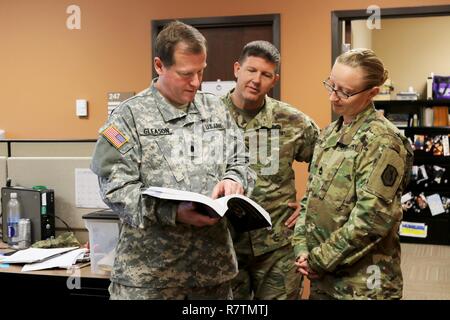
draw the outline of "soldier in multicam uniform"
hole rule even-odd
[[[401,299],[403,285],[400,261],[399,225],[402,218],[401,195],[408,182],[412,164],[413,154],[410,144],[396,127],[374,109],[372,98],[379,92],[379,88],[387,78],[387,71],[378,57],[369,49],[354,49],[338,57],[329,77],[323,84],[329,93],[333,110],[341,117],[324,129],[317,143],[311,164],[307,190],[302,203],[301,213],[295,227],[293,243],[297,259],[295,263],[299,271],[311,279],[311,299]]]
[[[296,200],[295,179],[292,167],[294,160],[308,162],[310,161],[319,130],[312,120],[294,107],[271,98],[266,95],[279,79],[278,71],[281,56],[278,51],[271,43],[264,41],[253,41],[244,46],[239,61],[235,63],[234,69],[237,80],[236,88],[223,98],[237,124],[245,133],[252,168],[257,172],[258,176],[251,198],[257,202],[269,212],[273,223],[272,231],[261,229],[243,233],[232,232],[239,265],[239,274],[232,282],[234,299],[298,299],[300,291],[302,276],[297,273],[292,263],[294,259],[293,249],[290,242],[296,220],[298,216],[299,206]],[[252,140],[258,144],[252,146]]]
[[[206,39],[194,28],[177,21],[170,23],[157,37],[154,65],[159,77],[154,80],[150,88],[122,103],[112,114],[103,128],[94,152],[91,168],[98,176],[103,199],[111,208],[119,213],[122,223],[109,289],[112,299],[230,299],[232,295],[230,281],[237,273],[237,263],[226,221],[202,215],[193,203],[162,200],[142,195],[141,191],[150,186],[161,186],[196,192],[216,198],[223,195],[243,192],[254,184],[255,175],[248,167],[243,138],[224,105],[213,95],[198,92],[206,62]]]

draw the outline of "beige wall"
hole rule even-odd
[[[407,91],[409,86],[413,86],[416,91],[422,94],[421,98],[426,99],[426,79],[432,71],[438,75],[446,75],[450,76],[450,16],[443,17],[431,17],[400,19],[387,19],[382,21],[382,30],[373,30],[373,48],[382,59],[390,73],[390,77],[394,84],[395,89],[394,93],[402,91]]]
[[[0,186],[2,187],[6,185],[7,173],[7,159],[6,157],[0,156]],[[1,205],[0,207],[0,214],[1,212]]]
[[[96,138],[98,129],[106,118],[106,93],[112,91],[139,91],[147,86],[151,79],[151,64],[150,21],[154,19],[276,13],[281,13],[282,83],[281,87],[282,99],[298,106],[313,117],[323,127],[331,118],[326,95],[320,85],[330,68],[331,46],[330,14],[331,10],[363,9],[372,4],[371,0],[336,1],[260,0],[257,5],[252,1],[230,0],[226,2],[203,0],[184,1],[176,0],[79,0],[75,2],[62,0],[20,0],[0,2],[0,69],[2,73],[0,80],[2,96],[0,128],[6,129],[6,138]],[[66,8],[74,2],[81,7],[82,30],[68,30],[65,25],[67,17]],[[448,0],[421,1],[417,0],[381,0],[376,3],[382,7],[448,4]],[[89,118],[80,120],[75,115],[75,101],[78,97],[89,99]]]
[[[372,49],[372,29],[367,28],[366,20],[355,20],[351,22],[351,40],[352,48],[365,48]]]
[[[285,0],[278,1],[270,0],[249,1],[231,0],[225,2],[205,0],[182,1],[178,0],[17,0],[19,1],[0,1],[0,83],[2,102],[0,106],[0,128],[5,129],[7,138],[44,138],[75,139],[96,138],[98,129],[106,119],[107,109],[107,91],[139,91],[149,85],[151,78],[151,35],[150,24],[152,19],[222,16],[279,13],[281,17],[281,42],[282,66],[281,99],[295,105],[313,118],[322,128],[331,121],[331,114],[327,96],[320,82],[329,75],[331,56],[331,10],[364,9],[373,4],[372,0],[313,1]],[[377,3],[381,8],[448,4],[448,0],[378,0]],[[66,8],[74,2],[81,7],[82,30],[68,30],[65,25],[67,17]],[[78,97],[89,100],[89,118],[80,120],[75,115],[75,101]],[[300,179],[297,183],[299,192],[303,193],[306,176],[306,165],[296,171]]]
[[[7,144],[5,143],[1,143],[0,141],[0,156],[5,156],[5,158],[8,154]]]

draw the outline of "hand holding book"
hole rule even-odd
[[[179,203],[177,211],[177,218],[176,220],[182,223],[193,225],[199,227],[201,227],[216,224],[220,219],[208,211],[208,207],[203,205],[199,203],[183,201]]]
[[[234,181],[234,180],[229,179],[225,179],[217,183],[212,192],[212,199],[216,199],[222,196],[225,196],[233,194],[244,194],[244,190],[241,184]]]
[[[238,194],[228,195],[214,200],[207,196],[197,193],[167,188],[155,187],[151,187],[142,192],[143,194],[162,199],[186,202],[193,202],[197,205],[196,209],[210,216],[220,218],[226,215],[236,231],[241,232],[272,226],[269,213],[251,199],[243,195]],[[198,205],[205,207],[203,208],[199,207]]]

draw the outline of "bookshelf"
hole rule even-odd
[[[403,223],[411,223],[420,227],[426,226],[426,237],[424,230],[414,235],[408,232],[400,233],[401,242],[450,245],[450,157],[448,145],[448,140],[450,136],[450,122],[445,126],[424,127],[424,109],[439,106],[450,108],[450,100],[423,100],[405,101],[389,100],[391,101],[375,101],[376,110],[384,110],[385,115],[388,119],[390,114],[407,115],[408,123],[399,127],[413,144],[414,152],[414,166],[410,183],[404,193],[404,198],[411,196],[410,200],[403,203]],[[431,200],[437,193],[442,203],[442,208],[436,210],[436,208],[430,209]],[[419,116],[417,126],[411,126],[413,123],[412,118],[415,113]]]

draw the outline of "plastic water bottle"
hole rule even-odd
[[[8,243],[10,246],[17,247],[19,240],[19,231],[18,224],[21,217],[21,211],[20,204],[17,198],[17,193],[10,193],[10,199],[7,204],[7,210],[6,214],[7,214],[8,238]]]

